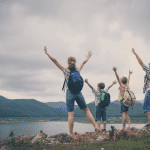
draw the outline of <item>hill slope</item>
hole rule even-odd
[[[116,99],[116,101],[111,102],[109,106],[107,108],[107,112],[106,110],[107,116],[108,117],[120,117],[123,115],[120,112],[120,101],[119,103]],[[134,106],[133,105],[133,110],[132,112],[132,107],[129,108],[128,115],[130,115],[134,117],[135,115],[136,117],[138,113],[138,116],[140,113],[140,116],[145,116],[144,112],[143,114],[142,104],[143,103],[141,103],[137,101],[136,102]],[[95,103],[91,103],[87,104],[87,105],[91,112],[94,117],[95,117],[96,107],[95,108]],[[78,107],[79,108],[75,109],[75,116],[78,117],[84,117],[86,116],[80,108]]]
[[[22,117],[28,116],[35,117],[67,117],[67,113],[61,110],[57,109],[51,108],[45,104],[36,100],[32,99],[18,99],[10,100],[5,98],[1,96],[0,97],[0,105],[1,111],[4,111],[5,110],[5,113],[1,113],[0,112],[0,117],[9,116],[10,116],[9,111],[13,112],[15,117],[16,116],[17,112],[19,117],[21,113],[22,115]]]

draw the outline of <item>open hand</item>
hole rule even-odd
[[[88,79],[85,79],[85,83],[89,82],[88,81]]]
[[[47,55],[47,48],[48,47],[44,46],[44,50]]]
[[[112,70],[116,71],[118,69],[115,67],[114,66]]]
[[[90,52],[89,50],[88,55],[85,56],[88,58],[90,58],[92,54],[91,50]]]
[[[132,48],[132,51],[135,55],[135,51],[134,48]]]
[[[134,71],[130,71],[129,69],[129,74],[132,74],[133,72]]]
[[[117,84],[117,83],[116,79],[114,82],[113,80],[113,84]]]

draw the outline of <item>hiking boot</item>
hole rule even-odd
[[[102,129],[103,132],[107,132],[106,129]]]
[[[150,127],[150,124],[149,123],[144,126],[145,127]]]
[[[126,129],[134,131],[134,129],[136,129],[133,125],[129,125]]]
[[[146,124],[144,127],[146,130],[150,130],[150,124]]]

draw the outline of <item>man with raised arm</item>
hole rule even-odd
[[[145,93],[145,95],[143,107],[144,113],[146,113],[148,119],[148,123],[144,126],[147,128],[150,128],[150,64],[149,62],[149,67],[146,66],[135,51],[133,47],[132,49],[133,54],[134,53],[136,57],[138,62],[146,73],[145,77],[144,78],[144,82],[143,93]]]
[[[92,52],[88,52],[88,54],[86,60],[81,64],[79,68],[77,67],[76,66],[76,59],[73,57],[69,57],[68,60],[68,67],[66,68],[63,67],[57,60],[47,53],[47,49],[45,45],[44,49],[45,53],[58,68],[63,71],[65,78],[64,88],[66,89],[66,103],[68,114],[68,120],[69,132],[70,136],[73,136],[74,117],[74,102],[76,101],[78,105],[83,111],[86,115],[91,124],[93,125],[96,130],[100,130],[96,125],[95,121],[92,114],[91,113],[87,106],[84,98],[81,92],[82,91],[78,91],[78,90],[80,87],[81,82],[79,81],[77,81],[77,85],[79,82],[79,85],[75,86],[70,83],[72,78],[73,78],[72,82],[79,79],[79,80],[81,79],[80,74],[80,72],[85,63],[88,61],[92,54]],[[76,75],[75,79],[74,76],[74,75]],[[83,88],[81,86],[81,88],[80,90]]]

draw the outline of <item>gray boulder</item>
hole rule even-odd
[[[9,147],[4,145],[5,146],[2,146],[0,150],[11,150]]]

